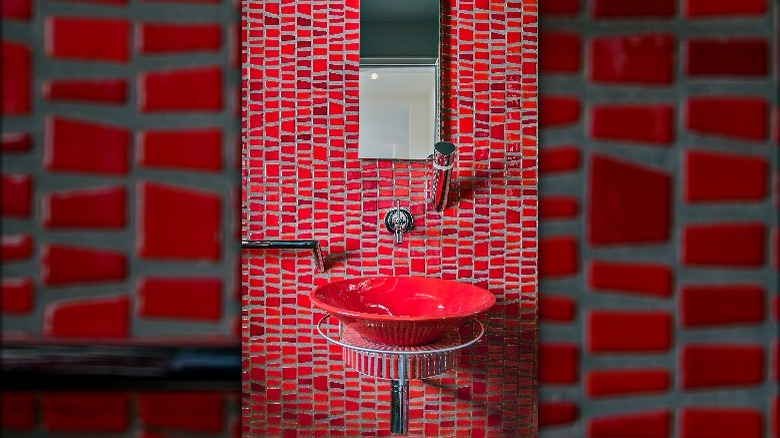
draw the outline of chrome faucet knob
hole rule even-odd
[[[385,225],[388,231],[394,235],[394,240],[397,245],[403,243],[403,234],[405,234],[412,230],[413,226],[413,216],[409,210],[400,206],[400,200],[396,207],[388,211],[384,219]]]

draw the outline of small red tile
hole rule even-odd
[[[32,0],[2,0],[0,3],[0,16],[4,19],[12,19],[28,21],[32,18]]]
[[[671,296],[673,280],[670,266],[658,264],[595,261],[590,264],[589,275],[589,286],[594,289],[619,293],[645,295],[663,298]]]
[[[33,309],[33,284],[31,278],[14,278],[4,277],[2,280],[2,294],[0,294],[0,311],[4,314],[29,314]]]
[[[540,173],[544,176],[551,173],[573,171],[577,170],[580,166],[580,148],[574,145],[567,145],[553,148],[543,148],[539,150],[538,160]]]
[[[138,161],[140,165],[153,168],[178,169],[197,171],[221,171],[223,166],[222,151],[222,133],[219,128],[212,129],[170,130],[146,131],[141,134],[138,156]]]
[[[746,38],[717,39],[713,38],[689,39],[686,44],[685,69],[687,76],[767,76],[769,69],[769,44],[766,39]]]
[[[767,196],[769,165],[763,157],[704,151],[686,151],[684,161],[684,194],[687,201],[715,202],[734,201],[761,201]]]
[[[29,217],[31,214],[31,208],[33,192],[33,181],[31,175],[21,174],[15,174],[3,173],[0,179],[0,193],[2,196],[2,216],[11,217]]]
[[[591,108],[590,137],[599,140],[609,140],[631,142],[635,142],[639,145],[648,146],[661,146],[666,147],[670,145],[674,138],[675,115],[673,106],[669,105],[599,105]]]
[[[539,99],[539,126],[542,128],[573,124],[579,120],[580,116],[580,102],[578,98],[570,96],[541,96]]]
[[[43,427],[50,432],[63,433],[118,433],[125,432],[130,424],[130,393],[124,393],[100,391],[101,392],[46,392],[41,397],[41,410]]]
[[[730,0],[685,0],[684,5],[685,16],[689,18],[725,18],[730,19],[742,15],[762,15],[766,12],[767,4],[766,0],[741,0],[737,2]]]
[[[85,284],[123,281],[127,276],[127,263],[126,256],[121,252],[92,248],[69,246],[55,244],[44,246],[42,250],[42,282],[48,286],[62,286],[74,284]]]
[[[764,248],[766,231],[763,223],[747,223],[745,224],[715,224],[686,226],[683,230],[682,260],[685,265],[696,266],[721,266],[758,267],[764,264]]]
[[[47,228],[102,228],[119,229],[124,228],[126,221],[126,189],[122,186],[106,186],[56,192],[43,195],[42,206],[42,224]]]
[[[540,295],[538,305],[538,317],[541,322],[573,322],[575,314],[575,301],[571,298],[562,296]]]
[[[566,401],[540,401],[538,404],[538,427],[542,429],[553,426],[560,426],[573,423],[577,420],[578,414],[578,410],[577,406],[574,402]]]
[[[594,310],[589,313],[587,320],[587,342],[589,351],[596,353],[612,353],[629,352],[640,353],[665,352],[670,348],[671,342],[672,322],[671,317],[667,312],[653,311],[626,311]]]
[[[682,287],[680,305],[683,327],[711,326],[727,324],[756,324],[762,322],[765,314],[764,305],[764,292],[763,287],[756,285],[690,285]]]
[[[222,284],[220,278],[143,278],[138,285],[138,314],[143,317],[170,318],[188,319],[218,322],[222,315]]]
[[[597,245],[639,243],[659,243],[666,242],[670,236],[671,196],[671,178],[668,174],[649,168],[595,154],[591,158],[591,177],[588,190],[589,202],[589,210],[587,214],[587,235],[590,243]]]
[[[33,79],[32,74],[31,51],[25,44],[3,39],[0,54],[2,77],[1,81],[2,85],[0,98],[2,102],[2,114],[6,116],[30,114],[32,106],[32,93],[31,86]]]
[[[130,332],[129,319],[130,299],[125,296],[109,296],[105,297],[71,299],[47,304],[44,309],[43,332],[45,336],[53,338],[88,339],[92,340],[101,339],[116,339],[127,338]]]
[[[579,35],[575,33],[559,31],[546,31],[539,34],[539,69],[541,72],[554,73],[574,73],[579,71],[581,64],[580,53],[581,39]]]
[[[539,240],[539,255],[538,260],[539,277],[551,277],[571,275],[575,274],[578,269],[578,255],[576,238],[572,236],[559,236],[555,237],[547,237]]]
[[[138,394],[138,416],[140,421],[145,427],[154,428],[162,428],[181,431],[209,434],[221,434],[225,422],[224,413],[224,395],[219,392],[197,391],[171,391],[165,392],[153,391]]]
[[[665,392],[669,390],[671,379],[669,371],[665,369],[611,369],[609,370],[597,370],[588,372],[585,381],[587,395],[591,398],[622,395],[638,395]]]
[[[588,437],[609,438],[623,438],[627,437],[642,438],[665,438],[669,436],[672,429],[671,421],[672,417],[671,412],[667,410],[656,411],[634,412],[595,417],[589,420],[587,425]]]
[[[670,84],[673,79],[673,73],[675,62],[675,40],[671,34],[649,35],[644,34],[635,36],[607,37],[601,37],[590,39],[590,80],[594,82],[615,83],[658,84]]]
[[[90,104],[94,103],[117,104],[124,104],[127,99],[127,81],[122,78],[106,78],[102,79],[63,79],[44,82],[42,94],[48,100]]]
[[[693,345],[683,345],[680,366],[682,388],[689,389],[724,387],[752,386],[759,385],[764,379],[764,349],[759,345],[725,345],[705,344]]]
[[[716,438],[761,438],[763,434],[763,421],[762,414],[757,410],[732,407],[684,407],[680,415],[680,424],[681,438],[697,438],[701,437]]]
[[[33,140],[31,135],[26,132],[2,132],[2,145],[0,150],[2,153],[15,152],[29,152],[32,148]]]
[[[47,18],[45,28],[46,54],[54,58],[85,61],[93,61],[123,63],[128,62],[130,57],[130,22],[125,19],[74,17],[66,17],[60,16]]]
[[[592,16],[596,18],[647,18],[670,17],[674,16],[676,12],[677,0],[636,0],[628,2],[621,0],[594,0],[592,8]]]
[[[130,133],[127,128],[86,121],[56,117],[47,120],[45,127],[44,158],[44,168],[49,171],[63,171],[120,175],[127,174],[129,167]]]
[[[186,53],[196,51],[218,51],[221,46],[221,36],[222,30],[220,25],[216,23],[183,24],[173,23],[141,23],[139,27],[139,52],[143,54],[155,54]]]
[[[26,233],[22,233],[20,234],[3,234],[2,237],[1,255],[0,259],[4,263],[21,260],[25,260],[31,258],[33,247],[33,241],[31,235]]]
[[[222,72],[220,67],[203,67],[198,68],[148,72],[141,74],[139,86],[139,105],[141,110],[145,112],[170,111],[220,111],[223,107],[223,94]]]
[[[708,96],[689,98],[686,103],[686,117],[685,124],[687,129],[702,134],[746,140],[760,141],[767,139],[769,126],[769,107],[767,102],[764,98],[756,97],[712,97]]]
[[[569,343],[567,344],[561,343],[543,342],[539,344],[538,357],[539,370],[538,378],[541,383],[550,384],[575,384],[578,379],[579,360],[578,359],[578,345]]]
[[[578,203],[576,198],[568,196],[547,196],[539,198],[539,219],[558,219],[573,218],[577,217],[578,211]]]
[[[37,423],[37,395],[32,392],[10,391],[3,390],[0,394],[0,411],[2,428],[5,430],[16,431],[28,431],[34,428]]]
[[[137,223],[139,228],[138,233],[138,253],[143,259],[219,260],[220,255],[221,241],[221,201],[218,193],[190,189],[150,182],[143,182],[138,186],[139,202]]]
[[[772,401],[771,412],[771,433],[773,433],[775,438],[780,438],[780,396],[775,396]]]
[[[580,0],[546,0],[538,4],[540,12],[545,16],[574,16],[580,11]]]

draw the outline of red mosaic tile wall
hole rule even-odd
[[[2,319],[2,337],[27,341],[88,339],[115,342],[182,337],[202,343],[206,337],[235,342],[239,336],[238,231],[236,204],[239,169],[239,78],[240,46],[238,5],[231,1],[151,2],[105,1],[101,2],[2,0],[2,16]]]
[[[777,225],[780,202],[777,22],[778,4],[764,0],[646,0],[541,0],[540,5],[540,330],[540,436],[635,437],[778,437],[778,317],[778,273],[780,254]]]
[[[243,237],[249,239],[318,239],[330,264],[325,273],[317,272],[310,252],[245,251],[243,259],[244,311],[243,337],[245,358],[243,431],[245,436],[389,436],[390,398],[389,382],[363,377],[343,366],[340,350],[329,347],[316,333],[315,324],[323,314],[313,309],[308,296],[315,288],[329,281],[364,275],[411,275],[455,279],[481,285],[496,295],[499,303],[485,315],[488,337],[463,354],[459,369],[441,378],[411,383],[410,435],[533,436],[536,432],[536,34],[536,2],[443,0],[443,139],[453,141],[459,149],[452,206],[438,214],[426,205],[430,171],[424,162],[361,160],[357,156],[359,45],[359,1],[248,1],[244,7],[246,61],[244,75]],[[383,216],[398,200],[415,215],[415,229],[397,246],[382,223]]]

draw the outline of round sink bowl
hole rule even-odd
[[[473,316],[490,308],[495,302],[495,296],[484,289],[470,284],[453,281],[419,277],[385,277],[362,277],[333,282],[316,289],[310,298],[314,306],[329,313],[346,325],[351,324],[355,331],[367,340],[393,346],[417,346],[434,342]]]

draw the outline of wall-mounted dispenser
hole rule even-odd
[[[455,145],[450,142],[446,142],[442,141],[435,144],[432,159],[432,167],[431,202],[437,212],[446,209],[449,193],[449,189],[455,158]]]

